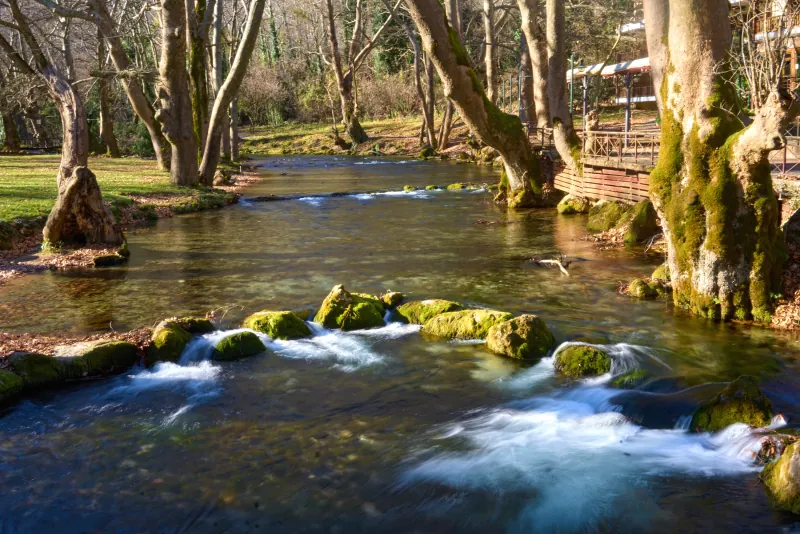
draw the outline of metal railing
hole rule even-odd
[[[654,166],[657,161],[660,144],[660,132],[623,132],[601,131],[580,132],[583,145],[582,152],[585,157],[615,161],[619,164],[626,163],[632,163],[640,165]]]

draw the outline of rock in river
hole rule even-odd
[[[462,310],[462,306],[459,303],[440,299],[430,299],[421,301],[410,301],[398,307],[396,311],[400,321],[412,324],[424,324],[429,320],[438,315],[443,313]]]
[[[785,449],[781,457],[777,461],[767,464],[761,474],[761,478],[778,507],[796,514],[800,514],[800,442],[796,442]]]
[[[362,329],[385,326],[383,318],[383,304],[372,297],[348,293],[342,285],[336,285],[331,291],[322,304],[314,320],[327,328],[339,328],[345,331]]]
[[[312,333],[309,327],[294,313],[290,311],[261,311],[247,317],[242,326],[265,334],[274,339],[290,340],[310,337]]]
[[[741,376],[732,382],[719,394],[701,405],[692,418],[691,429],[713,432],[723,429],[734,423],[744,423],[756,427],[763,427],[770,424],[773,416],[771,402],[761,391],[755,378],[751,376]]]
[[[611,368],[611,359],[606,352],[596,347],[578,344],[576,345],[570,345],[559,351],[556,355],[554,365],[557,371],[569,377],[578,378],[592,376],[598,376],[609,372]]]
[[[455,339],[485,339],[490,329],[497,324],[513,319],[513,315],[509,313],[483,309],[448,312],[440,314],[427,321],[423,326],[422,331],[433,336]]]
[[[173,319],[167,319],[158,324],[152,333],[151,340],[152,343],[147,354],[149,364],[155,363],[160,361],[177,362],[191,337],[191,334]]]
[[[227,361],[240,359],[252,356],[266,351],[266,347],[257,335],[252,332],[246,331],[232,334],[224,338],[217,343],[213,355],[213,359]]]
[[[22,378],[18,375],[10,371],[4,370],[0,370],[0,404],[15,397],[22,391],[24,383]]]
[[[537,316],[526,314],[493,326],[489,329],[486,340],[487,347],[495,353],[518,359],[537,359],[545,356],[554,344],[554,339],[543,320]]]

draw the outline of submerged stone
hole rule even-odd
[[[312,333],[309,327],[294,313],[290,311],[260,311],[246,318],[242,326],[265,334],[274,339],[290,340],[310,337]]]
[[[336,285],[331,291],[322,304],[314,319],[318,323],[327,328],[339,328],[345,331],[385,326],[383,318],[383,303],[374,304],[377,299],[371,296],[363,297],[347,292],[342,285]]]
[[[642,369],[635,369],[615,378],[611,383],[612,387],[620,389],[631,389],[635,388],[645,381],[649,377],[649,373]]]
[[[606,352],[596,347],[585,345],[571,345],[556,353],[554,365],[555,369],[566,376],[576,378],[602,375],[609,372],[611,368],[611,359]]]
[[[497,324],[513,319],[513,315],[509,313],[483,309],[473,310],[454,311],[439,314],[424,323],[422,331],[433,336],[455,339],[485,339],[490,329]]]
[[[587,213],[591,207],[591,202],[586,198],[568,194],[563,197],[557,206],[558,213],[565,215]]]
[[[222,339],[215,345],[215,349],[213,355],[214,360],[228,361],[240,359],[252,356],[267,351],[266,347],[257,335],[252,332],[245,331],[232,334]]]
[[[634,298],[645,299],[656,299],[659,295],[658,291],[652,287],[643,279],[635,279],[629,283],[627,290],[628,295]]]
[[[760,476],[769,493],[778,507],[796,514],[800,515],[800,442],[795,442],[786,448],[781,456],[777,461],[767,464]]]
[[[439,299],[429,299],[421,301],[411,301],[397,307],[396,312],[400,321],[412,324],[424,324],[429,320],[438,315],[443,313],[462,310],[462,306],[456,302]]]
[[[151,345],[147,353],[148,363],[152,364],[160,361],[177,362],[192,335],[173,319],[168,319],[158,324],[152,333],[151,340]]]
[[[128,256],[124,256],[117,253],[112,254],[102,255],[94,258],[93,263],[95,267],[108,267],[113,266],[120,265],[128,261]]]
[[[108,341],[102,340],[85,342],[69,345],[57,346],[54,350],[54,355],[62,361],[64,378],[79,378],[87,376],[100,376],[123,371],[135,365],[139,359],[136,346],[126,341]]]
[[[405,296],[403,293],[389,291],[381,296],[380,299],[385,308],[388,309],[395,308],[404,300]]]
[[[605,232],[615,227],[631,209],[621,202],[613,201],[600,201],[588,210],[589,215],[587,225],[588,230],[594,232]]]
[[[63,376],[63,364],[61,360],[51,356],[35,353],[19,352],[11,355],[9,358],[13,371],[21,377],[26,388],[41,387],[54,384],[62,380]]]
[[[17,396],[22,391],[24,384],[22,377],[13,372],[6,370],[0,370],[0,404]]]
[[[714,432],[725,428],[735,423],[743,423],[756,427],[764,427],[770,425],[773,415],[771,402],[761,391],[755,378],[747,375],[738,378],[732,382],[719,394],[701,405],[692,418],[691,428],[696,430]]]
[[[526,314],[496,325],[490,328],[487,334],[486,341],[487,346],[492,352],[517,359],[537,359],[546,355],[554,344],[554,339],[543,320],[535,315]]]

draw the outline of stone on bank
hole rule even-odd
[[[537,316],[526,314],[496,325],[490,328],[487,334],[486,341],[487,346],[491,351],[511,358],[527,360],[540,358],[546,355],[554,344],[554,339],[543,320]]]

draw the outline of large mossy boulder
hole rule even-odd
[[[604,232],[610,230],[618,225],[630,211],[630,207],[620,202],[614,201],[600,201],[589,209],[588,216],[587,229],[592,232]]]
[[[64,372],[63,362],[58,358],[42,354],[25,352],[18,352],[12,354],[9,358],[13,371],[21,377],[25,388],[35,388],[48,386],[59,382],[63,380]]]
[[[767,464],[761,474],[761,479],[778,507],[796,514],[800,515],[800,442],[795,442],[787,447],[777,461]]]
[[[147,357],[150,364],[163,361],[172,362],[178,362],[184,349],[191,338],[191,334],[186,330],[175,320],[165,320],[158,324],[151,334],[151,345],[148,351]]]
[[[274,339],[290,340],[310,337],[312,333],[310,329],[303,320],[294,313],[290,311],[260,311],[246,318],[242,326],[265,334]]]
[[[591,207],[591,203],[587,198],[566,194],[557,205],[557,212],[564,215],[588,213]]]
[[[226,361],[231,361],[253,356],[266,351],[266,347],[261,340],[255,333],[247,331],[233,333],[216,343],[212,358],[215,360]]]
[[[389,291],[381,295],[380,299],[385,309],[393,309],[402,303],[405,298],[405,294],[398,292]]]
[[[487,334],[486,341],[487,346],[492,352],[517,359],[528,360],[541,358],[547,354],[554,344],[554,338],[542,319],[535,315],[526,314],[496,325],[490,328]]]
[[[554,365],[557,371],[569,377],[578,378],[603,375],[611,370],[611,358],[607,353],[596,347],[578,344],[579,345],[570,345],[561,350],[556,354]]]
[[[773,415],[772,404],[759,388],[758,383],[754,377],[745,375],[738,378],[727,385],[723,391],[716,396],[702,404],[692,417],[691,428],[695,430],[712,432],[721,430],[735,423],[743,423],[755,427],[764,427],[770,425]]]
[[[126,341],[113,341],[100,340],[59,346],[55,347],[53,355],[62,361],[64,378],[76,379],[88,376],[100,376],[123,371],[135,365],[139,359],[136,346]]]
[[[448,312],[439,314],[424,323],[422,331],[427,334],[434,336],[453,339],[485,339],[490,329],[497,324],[513,319],[513,315],[509,313],[483,309],[468,310]]]
[[[456,302],[440,299],[429,299],[420,301],[411,301],[398,306],[396,310],[396,314],[401,322],[413,324],[424,324],[434,317],[443,313],[463,310],[462,306]]]
[[[646,281],[642,279],[635,279],[629,283],[627,290],[627,294],[633,298],[644,299],[654,299],[658,298],[660,294],[658,289],[659,285],[655,284],[651,285]]]
[[[0,404],[17,396],[22,391],[24,384],[22,377],[13,372],[6,370],[0,370]]]
[[[338,285],[333,288],[320,307],[313,321],[321,324],[327,328],[339,328],[345,331],[355,330],[385,326],[383,304],[372,297],[364,297],[347,292],[342,285]]]
[[[658,216],[652,204],[649,200],[644,200],[633,205],[618,226],[624,230],[623,241],[628,244],[638,243],[650,238],[659,233],[660,229]]]

